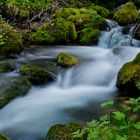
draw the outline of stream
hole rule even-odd
[[[116,98],[117,94],[117,89],[115,85],[118,72],[124,63],[131,61],[136,55],[140,50],[140,41],[134,40],[130,42],[131,38],[131,34],[132,30],[130,30],[129,34],[122,34],[122,27],[118,26],[116,22],[109,20],[108,19],[108,23],[111,29],[107,31],[102,31],[98,44],[94,46],[60,46],[48,47],[42,46],[39,48],[33,48],[25,50],[20,57],[15,60],[18,63],[26,63],[38,65],[47,68],[48,64],[53,64],[57,54],[60,52],[66,52],[78,57],[79,61],[78,65],[68,69],[59,68],[55,74],[57,80],[55,82],[48,85],[38,86],[33,86],[27,95],[23,97],[19,97],[15,99],[3,108],[0,111],[0,131],[11,138],[13,140],[43,140],[49,128],[53,125],[57,123],[78,122],[83,123],[94,118],[98,118],[104,111],[99,104],[111,98]],[[4,75],[1,76],[18,76],[17,70]]]

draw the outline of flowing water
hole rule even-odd
[[[127,62],[132,60],[140,50],[138,47],[140,44],[140,42],[134,39],[130,44],[131,34],[122,35],[122,27],[119,27],[116,23],[112,21],[108,21],[111,29],[107,31],[102,32],[99,42],[97,46],[83,46],[57,46],[52,48],[44,47],[36,49],[31,49],[25,50],[24,55],[22,55],[17,59],[17,63],[30,63],[42,66],[47,69],[48,63],[53,63],[56,57],[59,52],[66,52],[77,56],[79,60],[79,64],[71,68],[67,69],[59,69],[57,74],[55,74],[57,78],[56,82],[49,85],[43,86],[33,87],[25,97],[19,97],[14,100],[2,109],[0,111],[0,129],[3,133],[7,135],[13,140],[43,140],[49,127],[57,123],[64,123],[72,121],[77,122],[84,122],[93,118],[98,118],[103,111],[100,107],[100,103],[116,96],[117,89],[115,85],[116,81],[117,74],[122,65]],[[15,70],[14,72],[3,75],[5,76],[18,76]],[[134,47],[130,46],[132,43]]]

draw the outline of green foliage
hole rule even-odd
[[[7,3],[6,4],[8,8],[12,15],[19,15],[25,17],[29,17],[30,14],[34,14],[32,13],[41,9],[43,10],[44,9],[48,9],[50,6],[50,0],[38,0],[40,1],[36,0],[7,0]]]
[[[0,140],[8,140],[10,139],[4,136],[4,135],[0,133]]]
[[[119,10],[115,13],[114,17],[118,22],[120,25],[126,25],[132,23],[133,23],[137,20],[138,16],[138,12],[135,6],[132,2],[129,2],[127,3]]]
[[[69,54],[65,53],[59,53],[57,57],[57,64],[63,67],[70,67],[78,63],[78,59],[75,57]]]
[[[84,136],[86,136],[85,140],[132,140],[132,139],[136,140],[140,140],[140,123],[139,121],[137,122],[134,121],[129,119],[128,114],[130,110],[135,111],[133,112],[140,110],[140,108],[137,108],[137,110],[134,110],[134,107],[130,106],[128,106],[122,111],[116,111],[101,117],[97,122],[97,120],[93,120],[90,122],[88,122],[86,127],[85,127],[81,130],[79,130],[73,133],[73,137],[80,138]],[[132,98],[130,98],[129,102],[134,103],[136,103],[136,106],[139,106],[140,97],[136,99]],[[102,104],[102,106],[107,107],[105,106],[112,105],[113,105],[113,101],[111,100],[110,100],[107,102]],[[111,117],[111,121],[110,119]]]

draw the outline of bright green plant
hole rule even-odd
[[[135,112],[140,110],[140,107],[138,107],[140,102],[140,97],[136,99],[132,98],[129,99],[129,101],[130,105],[129,105],[122,110],[124,111],[115,111],[111,113],[107,114],[103,116],[98,120],[92,120],[92,121],[87,123],[87,124],[88,125],[81,130],[76,131],[78,132],[73,133],[73,137],[78,138],[82,138],[80,137],[86,136],[86,139],[84,140],[140,140],[140,121],[132,121],[128,116],[129,111]],[[114,103],[114,101],[110,100],[109,101],[102,104],[101,106],[104,107],[112,106]]]

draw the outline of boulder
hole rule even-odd
[[[13,28],[1,18],[0,19],[0,55],[7,57],[12,57],[12,58],[16,56],[16,54],[19,54],[23,49],[22,38],[20,33]]]
[[[21,67],[20,72],[19,70],[20,74],[21,74],[27,78],[32,84],[37,85],[48,83],[54,81],[54,77],[45,69],[37,66],[30,65],[26,65],[22,64]]]
[[[65,53],[59,53],[57,56],[57,63],[59,66],[66,67],[70,67],[78,63],[78,59],[75,57],[69,54]]]
[[[3,72],[8,72],[12,71],[16,69],[16,65],[15,62],[11,61],[3,61],[5,62],[0,62],[0,73]]]
[[[139,53],[134,60],[123,65],[123,66],[120,70],[118,74],[117,81],[117,86],[124,94],[126,94],[124,93],[129,94],[133,96],[139,96],[140,92],[140,86],[139,88],[140,80],[140,53]]]
[[[74,42],[77,38],[77,33],[75,29],[75,25],[73,23],[62,18],[57,18],[53,20],[44,24],[44,25],[37,30],[38,31],[34,33],[31,38],[31,42],[34,44],[65,44]]]
[[[115,13],[114,18],[120,25],[127,25],[133,23],[135,23],[136,22],[138,17],[138,13],[137,9],[133,3],[134,2],[128,2],[123,6],[121,7],[123,8],[121,8]]]
[[[17,97],[17,96],[24,95],[27,93],[31,86],[30,82],[24,78],[18,77],[9,77],[7,78],[1,78],[0,81],[0,108],[1,108],[8,103],[13,99]]]
[[[57,124],[51,127],[48,132],[46,138],[46,140],[83,140],[83,138],[78,139],[73,137],[72,138],[72,133],[76,132],[77,131],[82,129],[83,127],[82,125],[74,123],[70,123],[65,125],[59,124]]]

